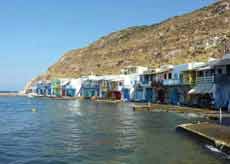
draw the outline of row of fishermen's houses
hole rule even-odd
[[[79,96],[87,98],[109,99],[113,99],[127,101],[144,102],[163,103],[179,105],[184,105],[206,107],[224,108],[229,109],[230,105],[230,55],[226,55],[221,59],[215,59],[211,60],[206,63],[198,62],[176,65],[165,65],[156,69],[137,66],[130,66],[123,69],[120,75],[110,75],[98,76],[92,75],[83,77],[76,79],[58,79],[50,81],[41,81],[32,87],[32,93],[41,96],[48,96],[53,97],[68,96],[72,97]]]

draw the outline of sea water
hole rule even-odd
[[[0,164],[229,164],[230,162],[227,156],[213,148],[204,144],[198,142],[183,134],[176,132],[175,128],[179,124],[190,122],[199,121],[200,118],[181,115],[174,113],[152,112],[134,112],[129,104],[120,104],[98,103],[86,100],[85,101],[79,100],[52,100],[44,98],[37,98],[31,99],[24,97],[0,97]]]

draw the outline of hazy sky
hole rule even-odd
[[[63,53],[69,50],[86,46],[100,37],[114,31],[131,26],[142,25],[147,25],[157,23],[170,17],[183,14],[207,5],[215,1],[213,0],[126,0],[40,0],[0,0],[0,74],[0,90],[17,90],[22,89],[26,82],[32,78],[46,71],[49,66],[56,62]]]

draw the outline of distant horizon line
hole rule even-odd
[[[7,90],[9,91],[5,90],[0,90],[0,93],[18,93],[20,91],[12,90]]]

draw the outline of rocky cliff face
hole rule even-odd
[[[97,74],[105,74],[118,73],[121,68],[130,65],[155,66],[168,63],[175,64],[184,63],[194,61],[202,61],[206,60],[210,57],[219,57],[223,55],[223,48],[225,40],[230,40],[230,0],[223,0],[214,4],[185,15],[174,17],[158,24],[147,26],[133,27],[109,34],[108,36],[103,37],[86,48],[78,49],[70,51],[63,55],[59,61],[48,69],[47,74],[43,76],[47,78],[54,77],[78,77],[82,75],[87,75],[92,73]]]

